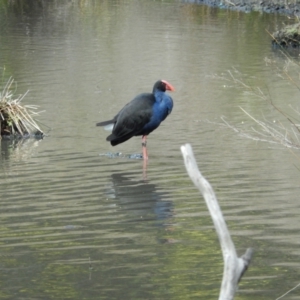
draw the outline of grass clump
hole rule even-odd
[[[272,35],[273,39],[273,42],[272,40],[273,45],[278,45],[286,48],[288,47],[295,48],[299,48],[300,44],[300,23],[296,23],[298,24],[289,25],[277,31]]]
[[[1,134],[0,138],[22,138],[29,137],[33,136],[42,138],[44,134],[43,132],[34,120],[33,117],[40,113],[33,111],[37,109],[37,106],[29,105],[21,105],[21,101],[23,100],[27,93],[27,92],[23,95],[19,95],[19,97],[15,98],[12,91],[12,87],[15,82],[11,76],[0,93],[0,130]]]

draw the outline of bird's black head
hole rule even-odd
[[[164,92],[167,90],[171,91],[175,91],[174,87],[171,84],[164,80],[159,80],[154,84],[153,89],[153,94],[156,90]]]

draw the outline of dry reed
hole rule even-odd
[[[24,95],[20,95],[15,99],[12,90],[14,82],[13,78],[11,76],[0,93],[0,127],[1,137],[10,137],[8,138],[16,137],[21,138],[33,136],[43,137],[43,132],[33,118],[33,117],[38,115],[40,112],[33,111],[38,109],[38,107],[34,105],[21,105],[21,102],[27,94],[27,91]]]

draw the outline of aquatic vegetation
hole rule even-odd
[[[273,38],[273,42],[272,40],[273,45],[278,45],[284,47],[298,48],[300,44],[300,23],[296,23],[296,24],[286,26],[280,30],[276,31],[272,36]]]
[[[17,97],[14,96],[13,89],[14,80],[11,76],[7,82],[4,86],[0,91],[0,127],[1,137],[12,138],[21,138],[28,137],[32,136],[43,137],[44,133],[33,118],[33,117],[38,115],[40,113],[35,111],[38,107],[34,105],[21,105],[21,101],[23,100],[27,93],[27,91],[24,95],[20,95]]]

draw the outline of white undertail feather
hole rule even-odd
[[[104,125],[104,129],[107,131],[112,131],[114,126],[114,123],[110,124],[109,124],[105,126]]]

